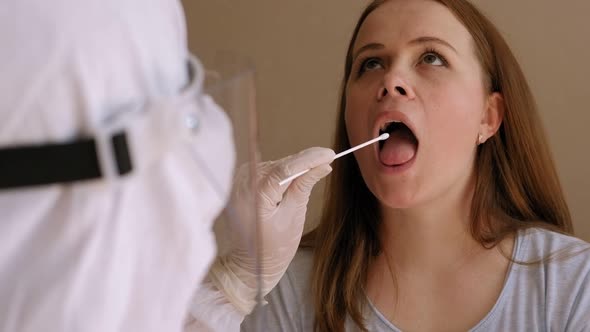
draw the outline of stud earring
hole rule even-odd
[[[478,143],[481,144],[483,143],[483,136],[480,132],[478,135]]]

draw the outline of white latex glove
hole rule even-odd
[[[313,186],[333,170],[329,165],[335,157],[334,151],[327,148],[313,147],[277,161],[265,162],[257,165],[257,175],[258,193],[252,193],[249,185],[249,167],[243,166],[237,171],[231,200],[236,218],[229,218],[240,223],[230,225],[232,248],[229,254],[216,260],[209,273],[209,280],[226,295],[228,299],[244,315],[248,314],[256,305],[257,283],[256,257],[255,244],[261,244],[261,263],[262,296],[266,295],[279,281],[296,253],[303,231],[308,202]],[[257,197],[257,209],[260,220],[261,243],[258,240],[251,211],[253,197]],[[279,181],[306,169],[311,170],[288,184],[280,186]]]

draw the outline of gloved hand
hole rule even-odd
[[[229,219],[234,223],[229,226],[232,243],[232,248],[227,256],[217,258],[210,271],[209,278],[218,289],[222,290],[228,299],[244,315],[249,313],[256,304],[257,285],[256,245],[260,253],[262,297],[266,295],[279,281],[296,253],[303,231],[307,206],[313,186],[321,179],[331,172],[330,164],[336,155],[331,149],[314,147],[277,161],[259,163],[256,168],[257,192],[252,194],[249,184],[250,178],[247,165],[241,167],[236,174],[230,205],[233,209],[233,215]],[[257,238],[255,219],[252,212],[253,198],[256,198],[259,221],[259,231],[261,238]],[[279,181],[306,169],[312,170],[280,187]]]

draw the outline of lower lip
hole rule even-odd
[[[377,160],[379,165],[380,165],[379,170],[384,173],[389,174],[400,174],[408,170],[415,162],[418,152],[417,150],[415,154],[410,160],[403,164],[392,166],[387,165],[382,163],[380,160],[379,156],[377,156]]]

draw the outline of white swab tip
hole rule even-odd
[[[379,140],[385,140],[389,138],[390,136],[390,134],[389,133],[385,133],[379,136]]]

